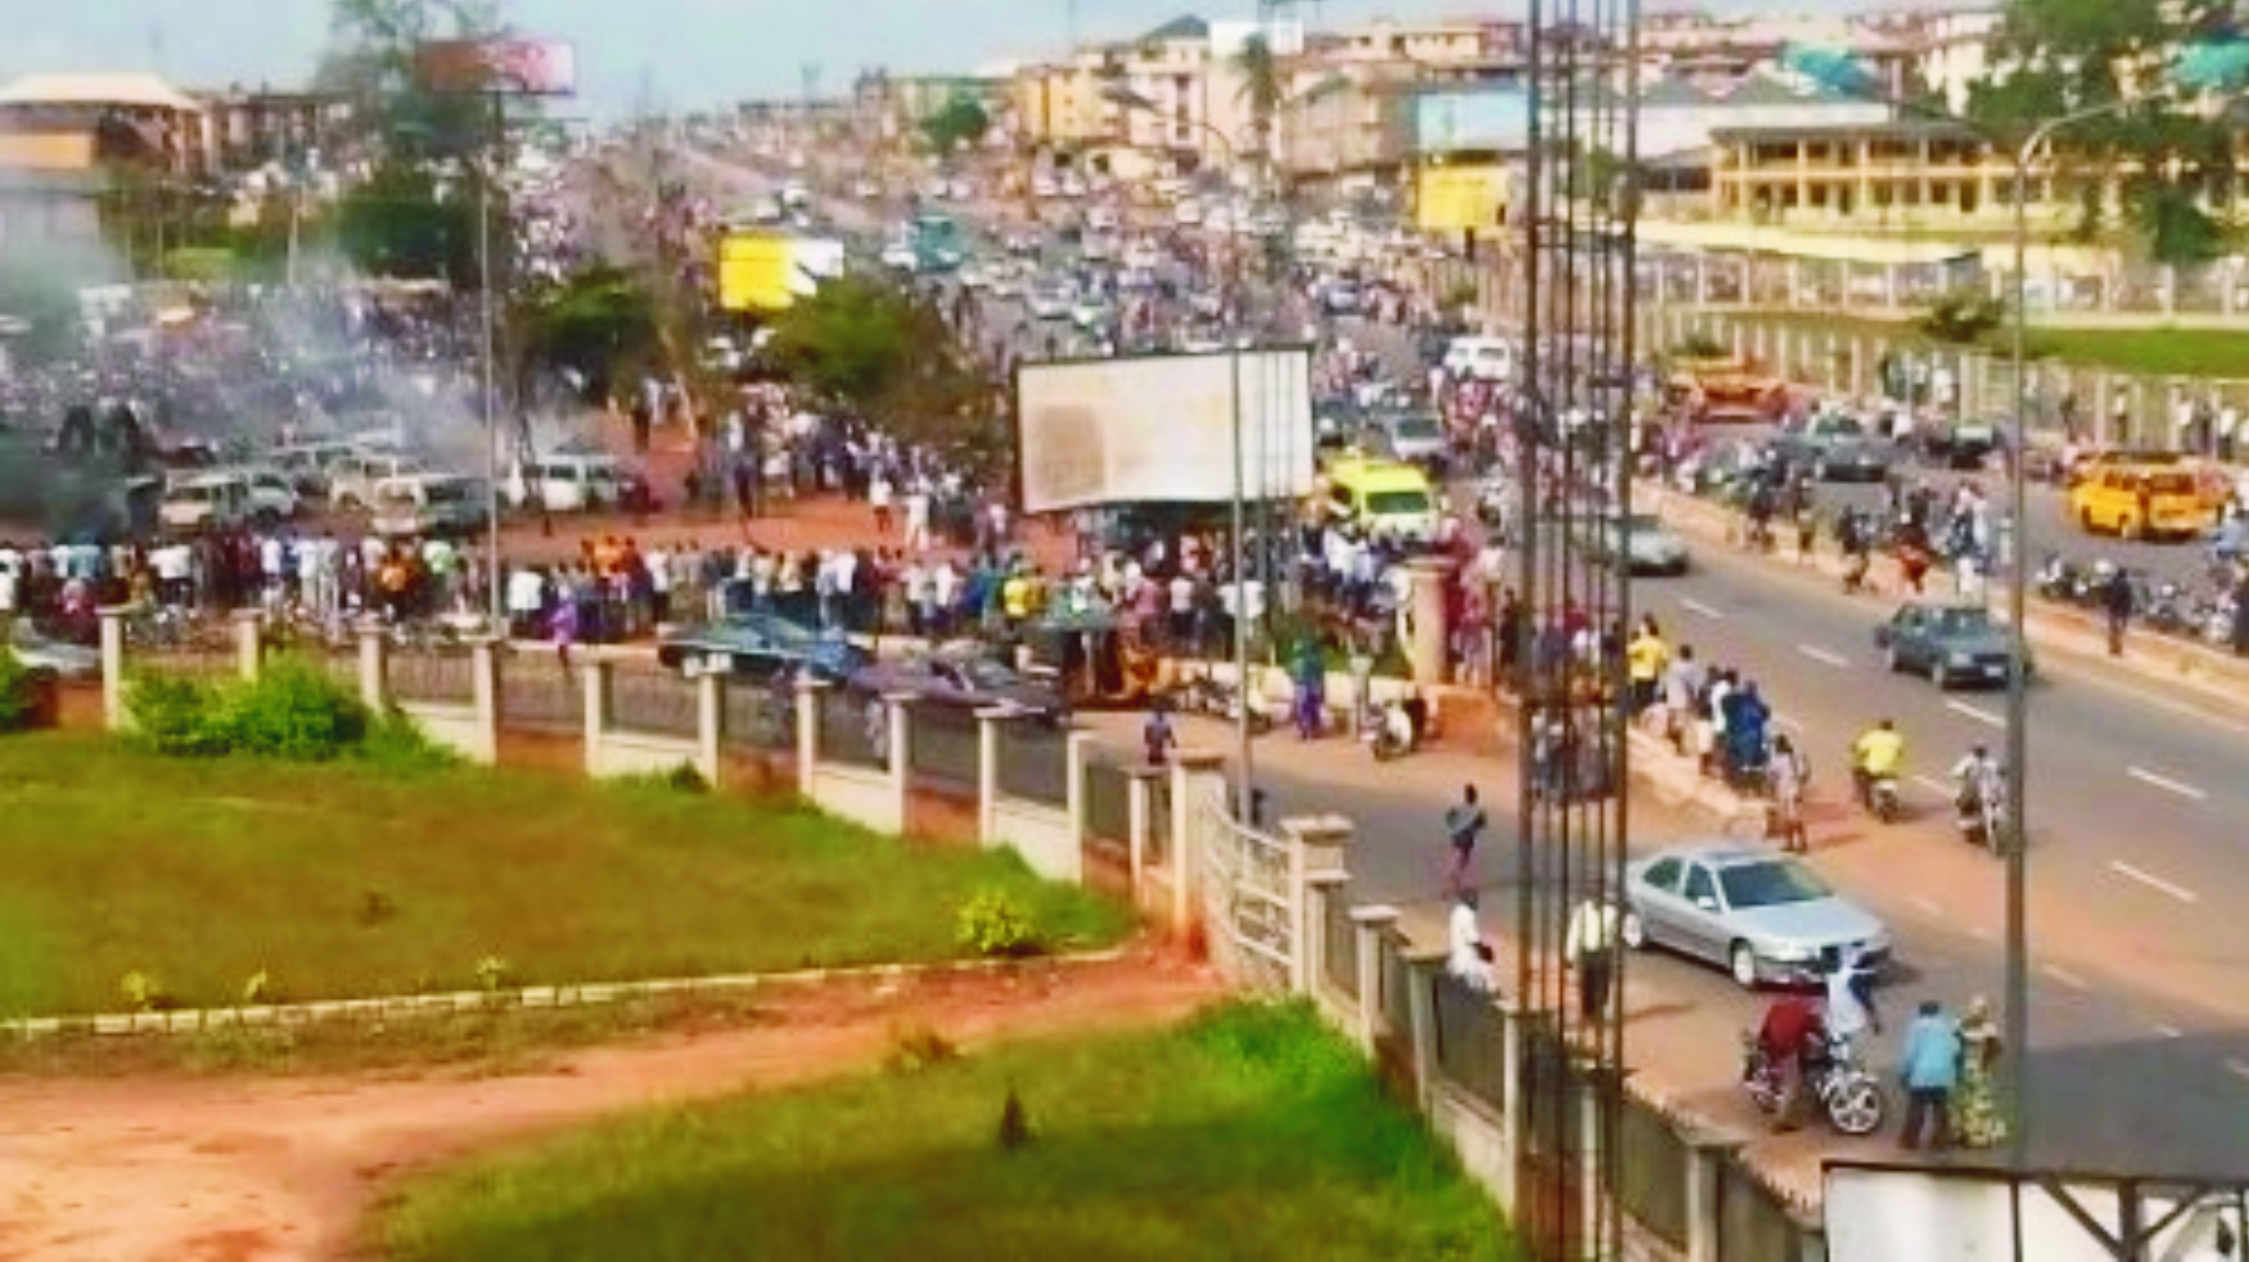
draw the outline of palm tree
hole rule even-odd
[[[1270,163],[1273,126],[1283,100],[1283,91],[1279,63],[1266,36],[1262,32],[1250,36],[1236,55],[1233,66],[1241,80],[1239,98],[1249,109],[1255,151]]]

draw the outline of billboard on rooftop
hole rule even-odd
[[[1417,152],[1425,155],[1479,151],[1518,152],[1528,148],[1530,103],[1524,90],[1513,87],[1438,88],[1416,94],[1414,105],[1414,133]]]

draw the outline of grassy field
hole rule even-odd
[[[269,1001],[478,988],[485,960],[504,962],[507,985],[588,982],[954,957],[957,908],[990,887],[1015,893],[1056,947],[1114,942],[1130,927],[1125,908],[1036,880],[1009,854],[913,848],[802,810],[640,783],[603,786],[471,768],[404,772],[362,763],[278,764],[247,758],[172,760],[89,735],[45,734],[0,740],[0,976],[0,1016],[128,1009],[120,980],[139,971],[182,1007],[237,1003],[252,976],[267,973]]]
[[[2138,374],[2249,379],[2249,332],[2204,328],[2078,329],[2031,328],[2029,346],[2032,356]],[[1763,312],[1727,318],[1747,323],[1877,337],[1910,346],[1935,346],[1912,323],[1817,313]],[[2011,352],[2010,335],[2004,328],[1985,339],[1981,349],[2003,357]]]
[[[995,1259],[1324,1259],[1505,1259],[1513,1256],[1492,1209],[1408,1114],[1384,1099],[1353,1049],[1323,1029],[1305,1007],[1220,1009],[1174,1032],[1031,1043],[823,1086],[643,1114],[420,1178],[404,1187],[370,1227],[372,1253],[413,1262],[632,1258],[646,1262],[717,1257],[985,1262]],[[1031,1138],[1013,1150],[997,1141],[1009,1092],[1021,1098]]]

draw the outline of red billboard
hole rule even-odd
[[[426,89],[437,93],[492,94],[558,97],[574,95],[576,84],[575,46],[564,41],[503,37],[496,38],[432,41],[421,44],[417,51],[418,76]]]

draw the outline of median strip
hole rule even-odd
[[[2111,871],[2122,877],[2136,882],[2183,903],[2196,904],[2200,897],[2190,889],[2169,881],[2122,861],[2112,861],[2109,866]]]
[[[2132,778],[2148,785],[2194,801],[2201,801],[2207,799],[2207,794],[2196,787],[2137,766],[2127,768],[2127,774]]]

